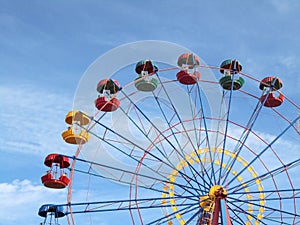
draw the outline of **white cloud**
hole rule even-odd
[[[67,189],[51,189],[47,188],[42,185],[33,183],[32,181],[26,179],[24,180],[14,180],[10,182],[0,183],[0,212],[1,224],[9,225],[20,224],[20,221],[25,224],[38,224],[45,219],[38,215],[39,208],[44,204],[65,204],[67,200]],[[112,194],[111,189],[100,190],[98,188],[88,195],[87,196],[88,190],[82,189],[73,189],[73,202],[82,202],[99,200],[110,199],[124,199],[128,196],[124,194],[116,196]],[[84,223],[92,214],[76,214],[75,218],[75,222]],[[64,217],[59,219],[60,224],[67,224],[67,219]],[[95,219],[102,220],[101,214],[95,214]],[[75,208],[75,210],[84,210],[84,205],[83,207]],[[128,189],[121,185],[122,193],[126,193],[123,188]],[[110,214],[113,218],[114,214]]]
[[[39,208],[42,204],[53,203],[66,203],[66,190],[60,190],[48,189],[41,185],[34,184],[29,180],[15,180],[9,183],[0,183],[0,212],[1,224],[16,224],[20,221],[25,221],[29,224],[39,224],[39,222],[43,221],[43,218],[39,217],[37,213]]]

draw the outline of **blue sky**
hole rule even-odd
[[[0,0],[0,123],[2,127],[0,138],[1,167],[0,186],[0,224],[38,224],[41,220],[37,215],[37,208],[49,198],[49,202],[55,199],[64,202],[66,197],[66,191],[56,192],[43,188],[39,179],[46,169],[43,164],[44,157],[49,153],[58,152],[72,155],[76,148],[66,145],[60,137],[61,132],[65,129],[64,115],[72,109],[74,93],[82,76],[90,64],[97,58],[113,48],[126,43],[144,40],[162,40],[176,43],[194,51],[209,65],[218,65],[223,60],[231,57],[239,59],[247,68],[248,73],[260,77],[275,74],[280,76],[284,82],[284,93],[299,104],[300,84],[299,70],[300,60],[300,45],[299,41],[300,31],[300,2],[296,0],[286,1],[273,0],[255,1],[239,1],[235,0],[221,1],[176,1],[114,1],[44,1]]]

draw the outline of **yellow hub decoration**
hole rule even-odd
[[[226,195],[227,197],[227,192],[222,186],[218,185],[215,185],[211,187],[209,193],[209,197],[211,198],[215,198],[219,195],[223,195],[225,199]]]
[[[181,214],[178,210],[175,199],[175,194],[176,180],[180,170],[181,171],[190,165],[197,164],[201,164],[201,167],[204,171],[203,165],[206,163],[213,163],[219,167],[221,163],[217,156],[219,153],[219,157],[224,151],[224,156],[232,159],[236,159],[237,162],[244,167],[247,167],[247,171],[251,176],[252,178],[256,178],[255,183],[259,192],[258,196],[253,196],[249,193],[250,191],[246,183],[245,184],[241,175],[237,176],[238,172],[236,170],[232,170],[230,166],[223,162],[222,164],[222,168],[231,173],[241,185],[244,189],[244,194],[249,201],[254,197],[259,199],[259,206],[258,210],[253,208],[253,204],[249,203],[248,204],[247,212],[250,214],[257,212],[256,216],[260,221],[263,217],[263,214],[265,210],[265,197],[263,191],[263,187],[259,178],[257,174],[254,170],[252,166],[249,166],[248,162],[241,157],[234,153],[227,150],[223,151],[221,148],[213,148],[210,152],[208,148],[203,148],[205,149],[200,149],[195,152],[185,155],[184,159],[181,159],[174,170],[170,173],[168,181],[164,184],[162,194],[162,205],[170,204],[173,212],[180,225],[184,225],[186,221],[184,219]],[[212,213],[214,209],[214,202],[216,195],[221,194],[225,199],[228,193],[227,193],[226,189],[219,185],[215,185],[210,188],[208,195],[202,196],[199,197],[199,204],[202,209],[206,212]],[[248,215],[245,224],[248,225],[255,224],[253,225],[258,225],[261,223],[259,221],[254,219],[251,215]],[[163,210],[164,215],[168,218],[170,217],[166,206]],[[171,217],[167,225],[172,225],[173,223]],[[209,154],[213,156],[213,161],[209,156],[208,158]],[[185,171],[181,172],[184,173]]]

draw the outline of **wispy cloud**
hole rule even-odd
[[[270,1],[269,1],[272,6],[276,9],[278,13],[282,14],[286,14],[290,12],[295,9],[295,6],[299,6],[299,5],[298,1],[284,1],[276,0],[272,0]]]
[[[61,93],[50,92],[50,91],[31,85],[22,85],[12,85],[0,86],[1,103],[0,114],[2,128],[6,132],[3,132],[0,138],[1,147],[0,148],[1,151],[20,151],[30,153],[36,153],[49,152],[50,148],[55,151],[63,151],[64,148],[63,141],[60,137],[61,132],[66,128],[64,121],[64,116],[70,109],[71,105],[71,101]]]

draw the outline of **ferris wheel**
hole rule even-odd
[[[300,188],[299,167],[300,163],[299,122],[299,105],[284,94],[284,76],[280,77],[276,75],[254,76],[247,73],[247,66],[242,64],[238,59],[227,59],[221,62],[217,62],[218,66],[207,65],[197,54],[184,47],[172,43],[159,41],[143,41],[124,45],[110,51],[95,61],[87,70],[80,82],[74,100],[74,109],[67,114],[65,120],[67,129],[62,133],[62,138],[76,150],[74,154],[66,155],[54,153],[47,156],[43,164],[50,169],[41,179],[46,188],[68,188],[67,203],[42,205],[38,213],[44,220],[43,224],[58,224],[65,219],[65,224],[76,224],[78,214],[99,222],[110,219],[111,223],[118,224],[130,223],[148,225],[161,224],[226,225],[241,224],[245,225],[272,224],[300,224]],[[88,191],[90,196],[80,199],[74,192],[78,183]],[[91,193],[106,189],[107,197]],[[94,180],[102,184],[93,186]]]

